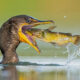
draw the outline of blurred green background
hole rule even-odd
[[[74,34],[80,34],[80,0],[0,0],[0,25],[2,25],[5,21],[11,17],[16,15],[21,15],[22,14],[28,15],[36,18],[41,20],[49,20],[50,19],[50,20],[54,20],[57,27],[54,31],[57,31],[57,32],[69,32]],[[58,52],[57,49],[54,49],[54,47],[52,45],[48,45],[47,43],[44,43],[45,45],[47,45],[46,47],[38,43],[41,48],[42,51],[41,55],[44,55],[45,56],[46,55],[46,56],[52,56],[53,55],[57,56],[57,55],[61,55],[61,56],[64,55],[63,53],[62,55],[60,53],[62,53],[63,50],[63,48],[59,50],[58,48]],[[36,53],[36,51],[33,49],[32,48],[27,49],[27,47],[29,47],[28,45],[23,44],[19,46],[19,48],[17,50],[19,54],[19,55],[23,56],[22,55],[27,55],[27,56],[35,56],[35,54],[32,53],[36,53],[37,56],[39,55]],[[41,41],[40,43],[42,43]],[[42,48],[41,46],[43,46]],[[25,50],[24,48],[26,48]],[[59,54],[58,54],[59,51]],[[61,51],[62,50],[62,51]],[[57,52],[56,51],[57,51]],[[60,52],[61,51],[61,52]],[[29,54],[28,54],[29,53]]]
[[[0,0],[0,26],[7,20],[11,17],[13,16],[20,15],[28,15],[36,18],[42,20],[53,20],[55,21],[56,29],[55,27],[54,31],[61,32],[68,32],[74,34],[80,34],[80,0]],[[44,66],[44,64],[41,68],[41,66],[28,65],[24,65],[24,63],[23,62],[22,66],[17,66],[17,70],[16,68],[13,64],[13,66],[5,66],[2,70],[2,65],[0,68],[0,80],[6,80],[4,79],[11,80],[80,80],[80,68],[75,68],[77,67],[73,65],[68,67],[67,65],[63,66]],[[63,47],[56,47],[48,43],[43,42],[39,41],[38,40],[38,44],[41,51],[41,52],[40,56],[33,48],[28,45],[24,43],[21,43],[17,50],[18,55],[25,57],[20,59],[25,62],[27,62],[24,60],[28,60],[28,58],[23,56],[31,56],[31,60],[34,60],[35,62],[35,59],[39,61],[39,60],[43,59],[38,57],[43,57],[45,62],[46,65],[46,62],[50,62],[48,61],[49,59],[56,58],[67,58],[68,56],[68,54],[64,54],[67,53],[67,49]],[[47,59],[46,61],[44,57],[53,57],[51,58],[47,58],[48,60]],[[72,55],[73,51],[72,53],[70,55]],[[74,54],[73,58],[75,56]],[[54,59],[53,62],[55,62]],[[59,59],[58,62],[60,62]],[[50,64],[52,63],[51,61]],[[64,63],[64,59],[63,60]],[[76,61],[75,63],[77,63]],[[21,71],[22,69],[22,73]],[[49,71],[50,70],[52,71]],[[17,79],[18,78],[20,79]]]

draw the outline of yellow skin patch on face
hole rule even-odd
[[[39,49],[29,41],[29,39],[24,35],[22,31],[22,27],[25,25],[29,25],[26,23],[22,24],[21,24],[19,29],[18,32],[19,38],[21,42],[23,42],[27,43],[33,47],[38,53],[40,53]]]

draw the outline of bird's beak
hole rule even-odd
[[[36,27],[38,25],[48,24],[55,23],[51,20],[45,21],[36,20],[31,26],[32,27]]]
[[[50,20],[49,22],[49,20],[47,21],[34,20],[33,18],[33,23],[31,24],[25,23],[21,24],[19,30],[18,29],[19,40],[22,42],[24,42],[30,45],[39,53],[40,53],[40,51],[35,40],[31,34],[32,33],[27,33],[29,32],[25,33],[25,31],[27,31],[29,29],[38,25],[45,24],[49,24],[54,22]]]

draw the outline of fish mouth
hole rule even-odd
[[[44,21],[37,20],[31,24],[25,23],[23,23],[21,24],[19,29],[18,30],[19,40],[22,42],[26,43],[30,45],[39,53],[40,53],[40,50],[37,45],[36,40],[32,35],[32,33],[30,33],[26,30],[31,29],[32,29],[32,28],[37,26],[38,25],[49,24],[54,23],[52,20]],[[24,32],[27,31],[26,33]]]

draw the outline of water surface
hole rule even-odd
[[[80,66],[79,68],[80,64],[80,60],[78,59],[73,61],[69,63],[66,63],[66,59],[59,59],[47,58],[39,57],[41,58],[37,57],[20,57],[20,62],[18,64],[6,65],[2,65],[1,63],[0,68],[0,80],[80,80],[80,75],[79,77],[80,73]]]

